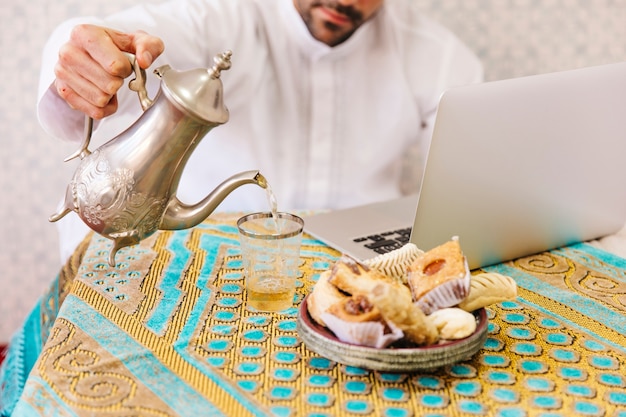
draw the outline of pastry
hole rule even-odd
[[[412,243],[408,243],[400,248],[364,261],[365,265],[376,270],[401,282],[407,284],[407,267],[413,262],[424,252]]]
[[[465,256],[463,254],[457,237],[453,237],[451,240],[439,246],[424,253],[407,267],[407,278],[414,300],[424,313],[428,315],[441,308],[455,306],[468,296],[470,280],[470,273]]]
[[[444,308],[436,311],[428,316],[428,320],[437,328],[440,339],[451,340],[461,339],[469,336],[476,331],[476,319],[473,314],[459,308]]]
[[[327,311],[343,320],[353,322],[376,321],[382,320],[380,311],[369,301],[368,297],[362,294],[357,294],[350,297],[346,297],[338,302],[330,306]]]
[[[381,282],[393,282],[392,278],[385,275],[380,272],[365,265],[357,261],[353,258],[347,255],[343,255],[335,264],[332,269],[328,281],[342,291],[351,295],[360,293],[363,294],[369,294],[375,285]]]
[[[403,331],[406,339],[418,345],[426,345],[434,343],[438,337],[438,332],[432,323],[426,319],[426,317],[419,307],[413,303],[410,291],[407,286],[387,283],[378,283],[368,296],[369,301],[377,308],[385,321],[396,326]]]
[[[511,277],[496,273],[481,273],[471,277],[469,293],[467,297],[459,303],[458,307],[470,312],[483,307],[499,302],[516,299],[517,295],[517,286],[515,281]]]
[[[322,316],[327,325],[328,329],[331,330],[340,341],[356,345],[379,348],[383,348],[387,347],[394,342],[403,338],[404,334],[400,329],[392,325],[388,325],[381,321],[351,322],[343,320],[327,311]]]
[[[338,339],[344,342],[365,346],[381,348],[385,347],[404,336],[403,332],[397,327],[384,321],[379,310],[369,301],[367,296],[363,294],[357,294],[346,298],[334,304],[324,313],[321,316],[327,327],[336,335]]]
[[[331,272],[329,269],[321,274],[307,300],[307,309],[312,318],[319,324],[325,326],[325,324],[322,318],[322,313],[326,312],[330,306],[339,302],[349,297],[349,295],[341,292],[332,284],[328,282]]]

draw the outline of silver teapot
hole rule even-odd
[[[220,78],[220,71],[230,69],[231,52],[227,51],[214,58],[213,68],[184,71],[175,71],[167,64],[153,71],[162,81],[154,100],[148,98],[145,71],[140,68],[133,56],[129,56],[136,77],[129,84],[130,89],[137,92],[144,112],[138,120],[125,131],[92,152],[88,150],[93,128],[93,119],[85,117],[85,137],[80,149],[70,156],[65,161],[80,157],[80,162],[67,188],[63,207],[48,219],[53,223],[73,210],[94,231],[114,241],[108,263],[115,267],[115,255],[119,249],[138,243],[158,230],[173,230],[190,228],[200,223],[208,217],[230,192],[242,185],[252,183],[267,189],[267,180],[257,171],[240,172],[227,179],[194,206],[183,203],[175,196],[184,166],[201,139],[214,127],[228,121],[229,113],[223,102],[223,88]]]

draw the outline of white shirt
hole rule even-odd
[[[127,31],[142,29],[163,39],[166,49],[152,67],[167,64],[178,70],[212,67],[215,54],[232,49],[232,67],[221,76],[224,87],[224,101],[230,112],[230,121],[212,130],[202,141],[189,160],[179,186],[178,197],[187,204],[199,201],[224,179],[237,172],[258,169],[267,179],[276,196],[279,210],[337,208],[394,198],[417,189],[440,95],[449,87],[482,81],[482,67],[477,57],[448,30],[423,16],[409,0],[386,0],[381,10],[344,43],[332,48],[312,38],[291,0],[175,0],[156,5],[143,5],[104,19],[84,18],[68,21],[57,29],[46,46],[40,83],[39,118],[43,128],[53,136],[81,142],[83,135],[84,115],[70,109],[50,88],[54,78],[53,69],[60,45],[67,41],[71,27],[80,22],[90,22]],[[137,94],[124,87],[119,94],[120,107],[117,113],[96,124],[93,143],[113,138],[141,115]],[[246,211],[269,209],[265,191],[253,185],[247,185],[231,193],[219,206],[217,210]],[[68,222],[61,222],[62,258],[68,256],[87,230],[72,231],[73,240],[64,231]],[[148,71],[148,88],[153,98],[159,87],[159,79]],[[413,155],[408,165],[402,165],[405,155]]]

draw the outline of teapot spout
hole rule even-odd
[[[263,188],[267,188],[267,181],[257,169],[250,171],[245,171],[234,175],[224,181],[202,200],[196,204],[192,205],[188,205],[181,202],[177,197],[173,196],[170,201],[160,223],[159,229],[164,230],[179,230],[193,227],[204,221],[227,196],[238,187],[247,184],[255,184]]]

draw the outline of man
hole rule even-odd
[[[141,114],[138,97],[123,84],[132,71],[124,52],[133,53],[143,68],[169,64],[176,69],[211,68],[214,55],[232,49],[232,68],[222,74],[225,104],[230,110],[230,122],[213,129],[197,148],[188,163],[179,188],[179,199],[194,204],[225,178],[239,171],[258,169],[269,181],[281,210],[336,208],[392,198],[417,190],[423,160],[430,138],[440,93],[449,88],[482,80],[482,68],[477,58],[449,31],[420,14],[410,0],[178,0],[150,6],[143,5],[104,19],[73,19],[57,29],[46,46],[40,87],[39,116],[42,125],[52,136],[80,142],[83,135],[84,113],[96,119],[94,138],[110,139],[125,129]],[[218,207],[222,210],[248,211],[269,209],[263,191],[251,185],[237,189]],[[87,230],[66,232],[73,222],[61,220],[62,257],[68,256]],[[148,89],[153,97],[160,86],[158,78],[148,74]],[[412,153],[411,162],[403,165],[404,158]],[[418,174],[406,175],[407,169]]]

